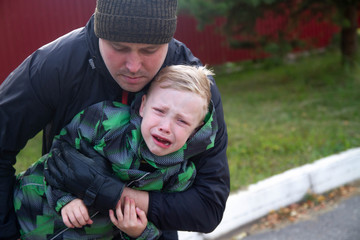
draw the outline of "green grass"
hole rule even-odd
[[[222,95],[225,117],[227,123],[229,136],[228,155],[231,177],[231,189],[235,190],[289,169],[295,167],[310,163],[320,158],[360,145],[360,91],[359,70],[345,70],[339,66],[339,55],[333,52],[301,59],[292,64],[269,67],[265,64],[258,64],[245,67],[242,71],[226,74],[223,66],[216,77],[217,83]]]
[[[42,132],[38,134],[33,138],[34,139],[29,140],[27,144],[23,150],[19,153],[17,157],[17,161],[15,165],[16,171],[16,173],[20,173],[22,171],[26,170],[32,163],[36,161],[41,157],[42,149]]]
[[[245,62],[237,64],[228,64],[215,68],[216,78],[222,97],[229,138],[228,155],[231,178],[231,190],[233,191],[289,169],[309,163],[326,156],[351,148],[360,146],[360,69],[345,70],[339,66],[340,58],[337,53],[331,52],[300,59],[294,63],[277,66],[270,66],[265,63],[250,64]],[[41,138],[39,134],[35,139],[30,141],[18,158],[17,168],[18,172],[23,170],[40,157]]]

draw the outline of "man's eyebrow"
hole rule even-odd
[[[117,47],[129,47],[127,46],[117,42],[112,42],[113,45]]]
[[[155,45],[149,45],[151,46],[146,46],[141,49],[151,50],[155,50],[159,48],[159,46]]]

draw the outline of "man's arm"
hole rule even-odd
[[[125,187],[122,193],[120,200],[123,205],[124,203],[125,197],[128,197],[135,200],[136,206],[143,210],[146,214],[148,213],[149,201],[149,193],[145,191],[136,190],[126,187]]]
[[[40,84],[33,82],[31,78],[31,64],[34,60],[34,57],[29,57],[12,73],[8,77],[0,86],[0,239],[15,238],[18,234],[18,229],[13,204],[13,189],[15,181],[15,170],[13,167],[16,161],[16,156],[20,150],[24,147],[27,141],[33,137],[45,126],[51,115],[51,110],[42,103],[37,92],[40,89],[47,89]],[[57,93],[51,93],[53,97]]]
[[[16,223],[16,217],[13,204],[13,188],[15,180],[14,172],[15,172],[12,166],[13,161],[7,160],[2,155],[0,158],[1,165],[0,168],[0,225],[0,239],[14,239],[19,237],[19,230]]]

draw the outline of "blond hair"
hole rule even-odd
[[[208,77],[214,75],[212,71],[204,66],[175,65],[173,65],[164,68],[160,71],[151,85],[148,94],[150,94],[152,89],[154,85],[160,85],[161,88],[168,88],[176,90],[192,92],[199,95],[201,97],[206,101],[206,105],[204,107],[204,117],[207,112],[208,108],[211,98],[211,85],[212,83]]]

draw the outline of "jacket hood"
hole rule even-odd
[[[204,151],[214,147],[216,134],[218,129],[218,125],[217,120],[215,109],[213,102],[211,101],[210,103],[208,112],[204,120],[204,124],[187,142],[187,147],[185,150],[187,159],[188,158],[189,158]]]

